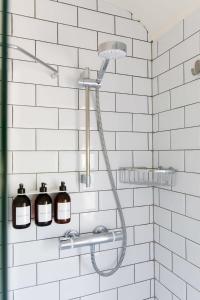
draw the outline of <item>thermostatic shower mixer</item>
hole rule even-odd
[[[89,246],[99,244],[118,241],[121,241],[123,237],[123,234],[121,230],[113,230],[109,231],[105,226],[101,225],[95,228],[91,234],[87,234],[79,235],[78,231],[72,230],[68,231],[65,235],[65,236],[60,238],[60,248],[61,250],[77,248],[85,246]]]

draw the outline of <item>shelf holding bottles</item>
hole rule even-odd
[[[119,171],[119,182],[124,183],[142,185],[146,185],[167,186],[174,186],[175,184],[176,174],[176,170],[175,169],[171,167],[166,169],[161,167],[155,168],[148,168],[142,167],[138,168],[130,167],[126,167],[124,168],[120,168]]]
[[[61,224],[65,224],[71,222],[71,200],[70,196],[67,192],[67,189],[64,181],[61,181],[61,186],[60,184],[59,190],[48,191],[46,183],[42,182],[39,191],[34,191],[27,193],[24,187],[23,183],[20,183],[16,194],[12,202],[12,224],[15,229],[23,229],[27,228],[31,225],[31,221],[32,211],[34,212],[35,224],[38,226],[49,226],[52,222],[53,218],[56,223]],[[30,196],[34,195],[35,197],[31,201]],[[53,194],[55,195],[55,197],[49,196]]]

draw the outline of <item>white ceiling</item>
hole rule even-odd
[[[174,25],[200,7],[200,0],[107,0],[107,1],[119,6],[119,7],[127,9],[131,11],[136,19],[140,19],[148,29],[150,35],[150,39],[154,40],[160,37],[164,33],[174,26]]]

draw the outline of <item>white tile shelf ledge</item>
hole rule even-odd
[[[156,168],[150,168],[140,167],[136,168],[132,167],[126,167],[124,168],[120,168],[119,171],[119,178],[121,183],[125,183],[141,185],[146,185],[167,186],[174,186],[175,184],[175,179],[176,171],[173,167],[167,168],[160,167]]]

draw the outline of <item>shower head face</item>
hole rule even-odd
[[[127,54],[127,47],[125,43],[117,41],[108,41],[110,42],[106,42],[99,45],[99,48],[98,53],[101,58],[108,60],[117,59],[125,57]]]

